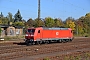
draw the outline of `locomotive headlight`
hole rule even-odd
[[[30,35],[33,36],[35,35]]]
[[[24,35],[27,36],[28,36],[28,34]]]

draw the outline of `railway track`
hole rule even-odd
[[[51,44],[47,46],[48,45],[36,46],[28,46],[30,47],[26,46],[19,46],[15,45],[11,46],[0,46],[0,54],[9,53],[20,51],[23,51],[32,50],[32,51],[36,49],[44,49],[41,47],[44,47],[46,49],[50,48],[48,49],[52,48],[52,45],[54,45],[55,48],[59,48],[57,47],[61,48],[58,46],[63,46],[63,50],[64,49],[68,47],[70,47],[71,49],[77,47],[76,48],[78,47],[76,46],[83,46],[87,47],[86,46],[90,44],[88,43],[89,44],[84,44],[84,42],[81,42],[77,45],[73,45],[73,43],[65,43],[66,45],[65,47],[62,42],[62,44],[57,43],[59,44],[52,44]],[[68,45],[67,46],[67,44],[68,44]],[[71,48],[71,47],[72,47],[73,48]],[[81,47],[79,47],[79,48],[80,48]],[[5,50],[5,51],[4,52],[4,50]]]
[[[6,46],[2,47],[4,46],[0,46],[0,59],[2,60],[9,59],[7,60],[12,59],[19,58],[25,56],[32,56],[37,55],[50,53],[57,52],[63,52],[68,51],[81,50],[85,49],[90,51],[90,42],[89,44],[90,40],[89,41],[90,38],[86,39],[82,40],[84,39],[81,39],[77,40],[79,39],[74,40],[71,42],[65,43],[61,43],[47,44],[39,45],[27,46],[23,45],[22,47],[22,45],[18,45]]]

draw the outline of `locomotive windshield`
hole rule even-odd
[[[34,33],[35,31],[35,29],[28,29],[29,34],[30,33]]]

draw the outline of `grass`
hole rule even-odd
[[[63,57],[58,55],[58,56],[54,56],[54,59],[55,60],[56,59],[57,60],[57,57],[58,57],[58,60],[63,58],[63,60],[90,60],[90,52],[88,53],[84,53],[76,55],[67,55],[63,56]],[[49,57],[45,57],[47,58],[43,58],[43,60],[52,60],[53,58]]]
[[[24,39],[24,38],[23,34],[22,36],[17,36],[19,35],[15,36],[6,36],[5,35],[4,40],[13,40],[20,39]]]
[[[51,60],[47,57],[42,60]]]
[[[74,56],[66,56],[65,55],[64,60],[80,60],[84,59],[85,60],[90,60],[90,53],[85,53],[85,54]]]

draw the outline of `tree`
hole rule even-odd
[[[19,9],[16,14],[14,16],[15,20],[14,18],[14,22],[18,22],[23,20],[22,19]]]
[[[24,23],[22,22],[15,22],[14,25],[17,26],[24,26]]]
[[[8,25],[8,20],[9,22],[8,18],[3,16],[2,12],[1,11],[0,18],[0,24],[3,25]]]
[[[16,14],[14,16],[15,20],[14,18],[14,25],[20,26],[24,26],[24,21],[23,23],[22,19],[19,9]]]
[[[12,13],[9,12],[7,18],[8,16],[8,18],[10,22],[14,22],[13,18],[12,15],[13,17]]]
[[[2,20],[4,16],[3,15],[1,11],[0,18],[0,24],[3,24]]]
[[[31,17],[26,23],[29,27],[33,27],[35,25],[35,21],[34,20],[33,21]]]
[[[39,21],[36,17],[35,22],[35,27],[37,27],[44,26],[44,22],[40,19]],[[38,25],[38,23],[39,23],[39,24]]]
[[[86,28],[85,30],[86,26],[85,17],[83,16],[79,18],[76,25],[79,26],[81,26],[83,29],[85,34],[86,30]],[[78,27],[78,29],[79,29],[79,28]]]
[[[71,21],[69,21],[68,23],[67,21],[67,26],[73,30],[75,30],[75,23]]]
[[[9,20],[8,23],[8,24],[12,25],[14,21],[13,17],[11,16],[13,16],[12,13],[9,12],[7,16],[8,20]]]
[[[79,35],[83,35],[84,34],[84,30],[83,30],[82,26],[78,26],[78,33]]]
[[[2,24],[2,19],[0,17],[0,24]]]
[[[85,21],[88,26],[90,26],[90,13],[87,13],[85,16]]]
[[[66,20],[66,27],[71,28],[73,30],[75,30],[75,23],[73,21],[75,20],[71,17],[68,17]]]
[[[90,13],[87,13],[86,15],[79,18],[78,21],[78,25],[82,26],[82,27],[84,31],[84,33],[89,34],[90,34],[89,30],[90,32]]]
[[[1,32],[2,34],[1,26],[0,28],[0,38],[1,36]]]
[[[0,18],[4,17],[1,11]]]
[[[90,32],[90,13],[87,13],[86,15],[79,18],[76,25],[78,26],[78,33],[83,35],[90,34],[89,30]]]
[[[8,21],[9,21],[7,17],[3,17],[2,20],[2,24],[4,25],[8,25]]]
[[[54,23],[55,23],[53,19],[54,18],[48,17],[46,17],[44,23],[45,21],[45,26],[48,27],[54,27]]]
[[[59,19],[55,18],[54,21],[55,22],[54,25],[56,27],[62,27],[63,25],[63,23],[61,19]]]
[[[89,17],[90,19],[90,13],[88,13],[84,16],[88,18]]]
[[[85,16],[85,24],[87,25],[86,30],[87,28],[87,33],[90,34],[90,13],[87,13]]]

